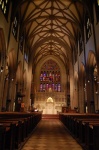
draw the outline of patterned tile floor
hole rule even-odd
[[[74,138],[70,135],[66,129],[61,123],[58,119],[43,119],[38,125],[34,131],[32,135],[25,144],[23,148],[21,149],[24,150],[82,150],[81,146],[76,142]]]

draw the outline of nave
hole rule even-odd
[[[25,144],[22,149],[23,150],[60,150],[58,149],[63,150],[82,150],[81,146],[77,143],[75,139],[74,139],[63,125],[58,119],[42,119],[35,129],[33,133],[26,143]]]

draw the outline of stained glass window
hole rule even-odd
[[[95,2],[96,14],[97,22],[99,22],[99,0],[95,0]]]
[[[28,51],[24,51],[24,58],[28,64]]]
[[[19,47],[20,49],[23,54],[23,49],[24,39],[24,35],[23,33],[20,37],[19,42],[20,40]]]
[[[0,7],[6,19],[8,19],[9,8],[10,0],[0,0]]]
[[[86,33],[86,40],[87,42],[90,37],[92,33],[91,30],[91,23],[88,13],[86,13],[85,20]]]
[[[80,55],[83,50],[83,39],[81,34],[79,34],[79,53]]]
[[[18,27],[18,14],[17,14],[14,19],[13,21],[12,32],[15,38],[17,39]]]
[[[56,62],[52,60],[48,60],[48,61],[44,63],[41,69],[40,76],[40,92],[48,92],[53,91],[60,92],[61,90],[61,78],[60,69]]]
[[[99,7],[99,0],[97,0],[97,3]]]

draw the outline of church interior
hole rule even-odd
[[[55,129],[55,122],[57,124],[56,128],[60,128],[60,123],[54,120],[58,120],[68,129],[79,144],[75,147],[71,147],[71,149],[81,150],[83,148],[86,150],[99,150],[98,142],[99,140],[99,0],[0,0],[0,119],[0,149],[7,150],[21,149],[23,144],[20,144],[26,142],[33,130],[36,126],[39,131],[42,126],[41,124],[37,127],[38,123],[41,122],[45,127],[45,123],[52,131],[58,133]],[[56,150],[59,146],[55,148],[45,146],[45,147],[41,148],[42,144],[35,150]],[[44,137],[45,139],[47,132],[50,136],[50,130],[45,129],[46,133]],[[74,141],[71,136],[70,138],[73,144]],[[36,129],[35,139],[38,134]],[[23,150],[29,149],[28,145],[27,148],[23,148]],[[59,148],[64,150],[65,146]],[[53,126],[51,126],[51,122],[53,122]],[[15,129],[17,133],[13,133]],[[69,134],[66,130],[65,134]],[[51,136],[55,138],[55,134]],[[63,145],[67,145],[63,141]],[[88,135],[85,137],[85,132]],[[49,121],[45,122],[47,118]],[[23,129],[22,132],[19,128]],[[69,149],[68,140],[67,144]],[[91,135],[92,139],[89,139]],[[80,143],[81,147],[78,147]],[[65,132],[63,128],[63,132]],[[40,131],[41,135],[42,131]]]

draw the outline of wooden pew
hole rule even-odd
[[[85,150],[99,150],[99,114],[67,114],[69,115],[65,114],[60,114],[59,119],[60,117],[60,121],[64,122],[63,123],[71,133],[74,138],[78,141]]]
[[[99,122],[88,122],[90,123],[86,123],[85,125],[86,129],[85,127],[86,134],[85,143],[85,149],[90,150],[99,150]]]
[[[10,122],[3,122],[2,124],[5,128],[5,137],[4,141],[5,139],[5,144],[4,149],[12,150],[16,147],[14,147],[15,143],[15,128],[16,124],[14,123],[10,123],[12,122],[8,123]]]
[[[11,119],[7,119],[7,121],[10,121],[18,123],[17,124],[16,131],[17,129],[16,134],[18,137],[16,138],[21,139],[20,140],[22,143],[28,135],[27,131],[28,129],[27,130],[28,126],[28,120],[27,119],[29,118],[14,118],[16,119],[12,118]],[[2,121],[4,120],[6,119],[2,119]],[[20,137],[21,138],[19,138],[19,137]]]
[[[0,124],[0,150],[5,150],[5,138],[6,128],[2,125],[4,124]]]
[[[21,121],[23,120],[17,119],[8,119],[4,120],[6,119],[2,119],[1,118],[0,123],[4,123],[2,124],[6,126],[7,123],[11,124],[15,124],[15,127],[13,135],[14,134],[15,141],[14,145],[16,145],[13,147],[18,149],[18,146],[19,148],[22,141],[23,143],[24,136],[23,138],[24,130],[23,123],[25,123]]]
[[[2,148],[2,150],[5,149],[3,150],[7,149],[11,150],[18,149],[23,146],[21,145],[24,144],[24,143],[32,132],[38,123],[41,119],[42,115],[41,113],[23,113],[13,112],[15,113],[11,112],[10,113],[8,112],[0,112],[0,124],[1,122],[4,128],[5,126],[5,135],[3,139],[4,139],[6,147],[4,148]]]
[[[77,119],[75,120],[73,126],[74,124],[73,129],[73,133],[76,138],[80,138],[78,139],[82,141],[83,144],[84,136],[83,138],[84,134],[83,134],[85,130],[84,131],[85,127],[85,123],[90,122],[94,122],[92,121],[97,122],[99,121],[99,119],[97,118],[84,118],[82,119]]]

